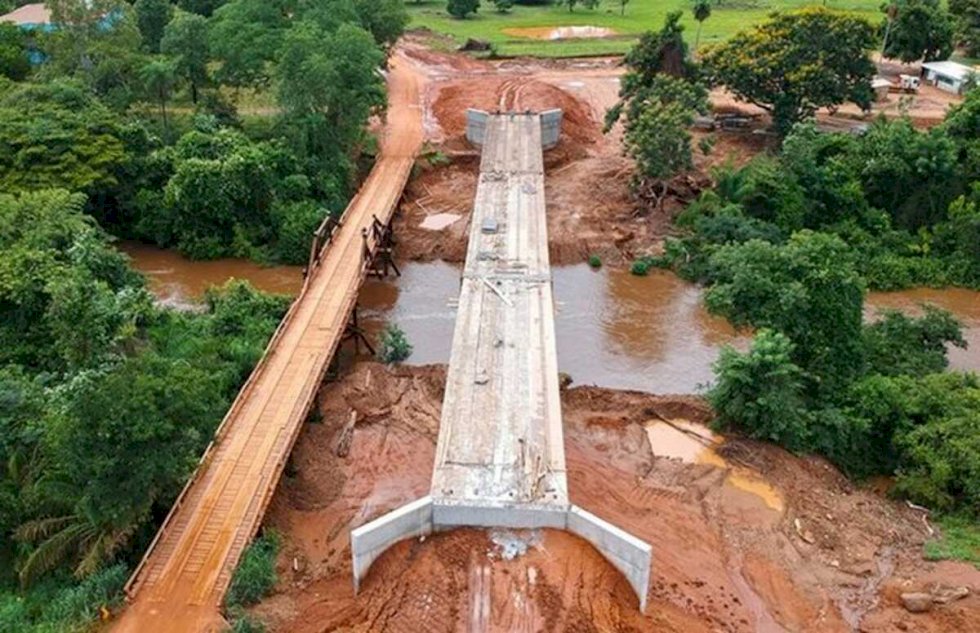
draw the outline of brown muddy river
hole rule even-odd
[[[725,320],[708,314],[701,301],[701,290],[670,273],[655,270],[648,277],[636,277],[625,271],[603,269],[596,271],[582,265],[553,268],[559,370],[570,374],[575,383],[662,393],[692,393],[712,378],[711,366],[723,345],[732,344],[744,349],[750,337],[736,332]],[[386,322],[398,323],[414,347],[409,364],[447,363],[449,359],[461,268],[441,262],[402,264],[402,277],[367,282],[360,295],[361,324],[373,339]],[[270,292],[296,294],[302,285],[301,267],[262,267],[249,261],[232,259],[203,262],[189,261],[169,251],[124,242],[120,247],[132,257],[134,266],[147,275],[151,288],[162,303],[180,308],[195,304],[208,286],[222,283],[232,277],[250,280],[258,288]],[[872,293],[869,297],[869,317],[879,308],[896,308],[914,312],[922,302],[933,303],[954,313],[962,321],[970,349],[951,349],[950,358],[953,368],[980,371],[980,291],[918,289],[893,293]]]

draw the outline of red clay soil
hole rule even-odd
[[[797,458],[775,447],[731,440],[719,452],[731,463],[764,479],[785,501],[775,510],[756,495],[726,483],[729,468],[654,457],[643,423],[658,417],[706,421],[711,413],[697,397],[667,397],[583,387],[562,394],[571,500],[653,544],[654,562],[647,614],[638,613],[636,599],[623,577],[588,544],[564,532],[459,530],[397,544],[376,561],[357,596],[352,591],[348,530],[428,492],[445,372],[444,367],[392,368],[363,362],[321,392],[323,423],[306,425],[265,523],[283,534],[284,544],[278,563],[280,581],[273,595],[252,610],[273,631],[297,633],[337,631],[634,631],[682,632],[751,631],[980,632],[980,572],[968,564],[923,562],[920,551],[928,532],[919,512],[855,487],[822,460]],[[901,608],[899,594],[938,586],[970,587],[970,596],[915,616]],[[336,450],[352,410],[358,413],[348,456],[339,458]],[[516,544],[527,550],[507,560],[504,554]]]
[[[663,237],[671,233],[671,220],[683,205],[672,199],[661,211],[640,211],[645,205],[632,197],[629,186],[633,162],[622,155],[619,126],[609,134],[602,134],[605,112],[617,102],[621,69],[614,60],[541,60],[519,59],[493,63],[427,48],[420,35],[409,37],[403,48],[430,77],[425,116],[427,140],[450,159],[449,165],[424,166],[408,189],[395,230],[399,237],[399,255],[407,259],[459,261],[464,260],[469,213],[475,191],[480,153],[465,140],[465,110],[472,107],[489,111],[562,108],[564,114],[562,136],[559,146],[545,153],[550,259],[555,264],[579,263],[595,253],[608,263],[626,263],[638,255],[658,250]],[[731,161],[739,165],[766,147],[766,138],[757,134],[715,134],[715,148],[709,156],[696,156],[696,170],[703,172],[713,165]],[[462,218],[445,229],[435,231],[419,227],[428,215],[455,213]],[[697,188],[681,198],[697,195]]]

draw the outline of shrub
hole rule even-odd
[[[591,254],[588,259],[588,263],[591,268],[597,269],[602,266],[602,262],[599,256],[595,254]]]
[[[277,580],[275,564],[280,544],[279,535],[272,531],[267,531],[253,542],[245,552],[232,579],[226,599],[226,607],[231,611],[236,607],[246,606],[257,603],[270,592]]]
[[[807,446],[805,411],[802,395],[804,373],[791,359],[793,345],[784,334],[763,328],[756,335],[750,351],[744,354],[730,347],[724,348],[715,366],[717,382],[708,393],[708,398],[718,415],[717,424],[723,429],[735,428],[754,438],[776,442],[792,450],[801,450]]]
[[[646,258],[641,258],[634,261],[631,267],[630,271],[633,275],[640,276],[645,276],[648,274],[652,264],[650,260]]]
[[[381,335],[380,348],[378,352],[379,358],[384,362],[390,364],[399,362],[405,360],[411,355],[413,348],[409,342],[403,330],[395,324],[389,324],[383,331]]]

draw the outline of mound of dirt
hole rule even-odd
[[[800,459],[772,446],[734,440],[718,451],[729,463],[688,463],[655,455],[644,426],[650,419],[681,418],[700,423],[711,418],[708,407],[697,397],[662,397],[588,387],[573,388],[563,393],[566,453],[572,501],[654,544],[654,562],[647,614],[640,614],[628,583],[590,545],[566,533],[553,531],[501,533],[461,529],[395,545],[376,561],[357,596],[352,589],[348,530],[428,492],[444,379],[444,367],[394,368],[364,362],[322,392],[323,423],[307,425],[294,453],[291,471],[278,490],[266,522],[284,535],[276,593],[252,610],[275,631],[608,631],[711,632],[790,631],[978,631],[980,572],[967,564],[923,562],[920,549],[927,532],[918,512],[855,487],[821,459]],[[914,616],[901,607],[900,594],[946,583],[972,589],[968,597]],[[750,470],[780,493],[785,505],[775,510],[750,489],[729,485],[731,469]],[[348,456],[336,455],[352,410],[357,414]],[[516,542],[518,555],[501,550],[500,542]]]
[[[475,108],[491,112],[502,111],[541,111],[556,108],[563,109],[562,135],[564,139],[580,145],[594,144],[601,134],[588,106],[560,88],[531,77],[515,76],[491,76],[451,81],[440,86],[438,94],[432,104],[432,111],[443,131],[449,137],[462,136],[465,132],[467,108]]]

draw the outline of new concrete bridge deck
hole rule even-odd
[[[542,148],[556,144],[561,113],[489,115],[478,111],[468,112],[468,137],[483,149],[443,405],[430,495],[352,531],[354,582],[359,585],[373,560],[398,540],[460,526],[566,529],[588,540],[625,575],[637,593],[641,609],[645,606],[651,559],[650,546],[568,502],[548,245]]]

